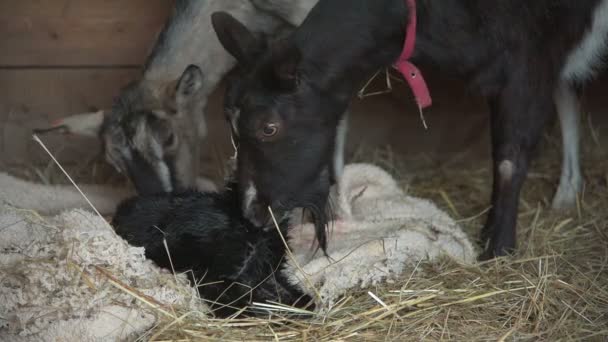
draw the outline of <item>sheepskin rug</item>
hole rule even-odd
[[[152,262],[145,259],[143,249],[130,246],[117,236],[106,221],[90,212],[79,209],[68,211],[51,218],[41,218],[31,212],[3,207],[0,211],[0,304],[0,341],[108,341],[133,340],[155,324],[158,314],[142,301],[135,299],[135,294],[152,305],[167,309],[171,304],[204,312],[205,308],[198,300],[194,289],[187,286],[176,286],[176,281],[187,284],[185,276],[181,275],[176,278],[169,272],[158,268]]]
[[[428,200],[407,196],[392,177],[379,167],[367,164],[352,164],[346,166],[338,187],[331,190],[331,201],[336,219],[331,223],[328,241],[328,258],[317,250],[310,250],[314,240],[314,227],[310,224],[296,225],[290,232],[291,245],[295,255],[285,271],[289,273],[292,283],[299,284],[310,296],[319,295],[324,308],[328,308],[342,295],[351,288],[375,285],[382,281],[390,281],[401,275],[406,268],[423,260],[432,260],[444,255],[466,263],[474,262],[476,256],[473,246],[454,220]]]
[[[0,341],[104,341],[131,340],[144,334],[157,323],[160,315],[174,315],[172,307],[200,313],[202,319],[208,310],[194,289],[184,285],[187,281],[184,274],[179,275],[160,269],[144,257],[144,249],[130,246],[116,234],[104,219],[85,209],[69,209],[55,216],[39,216],[37,211],[47,213],[53,210],[43,210],[44,203],[33,203],[31,208],[16,209],[13,205],[35,200],[36,189],[48,186],[24,182],[17,179],[13,184],[25,193],[34,194],[32,198],[0,198],[0,332]],[[308,224],[296,222],[290,233],[290,245],[294,256],[284,268],[292,282],[313,296],[320,294],[320,310],[328,308],[346,291],[392,280],[421,261],[445,256],[472,263],[476,257],[473,247],[458,225],[445,213],[428,201],[407,196],[389,174],[376,166],[364,164],[347,165],[338,186],[332,190],[331,200],[335,216],[329,237],[328,258],[311,247],[314,239],[313,228]],[[15,193],[8,183],[0,195]],[[72,197],[67,197],[75,208],[84,208],[84,202],[74,203]],[[49,203],[52,209],[68,209],[58,203]],[[54,193],[52,197],[61,200],[61,193]],[[123,194],[110,193],[119,197]]]
[[[0,203],[7,204],[17,208],[25,208],[36,211],[41,214],[48,215],[57,214],[65,210],[76,209],[90,209],[90,207],[75,187],[63,185],[55,185],[37,184],[20,179],[5,173],[0,173]],[[104,186],[94,185],[80,185],[79,187],[99,212],[104,215],[113,213],[117,203],[135,194],[128,189],[121,189]]]
[[[17,208],[26,208],[47,215],[57,214],[65,210],[81,208],[82,209],[90,209],[90,205],[85,200],[78,190],[74,186],[36,184],[20,179],[5,173],[0,173],[0,203],[8,204]],[[133,196],[135,194],[130,188],[115,188],[97,185],[80,185],[78,186],[101,215],[112,214],[120,201]],[[218,191],[213,182],[205,178],[196,179],[197,188],[201,191]]]

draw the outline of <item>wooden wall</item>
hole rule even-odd
[[[39,155],[40,150],[30,139],[32,128],[46,125],[52,120],[65,115],[109,106],[120,88],[136,75],[156,36],[170,12],[171,0],[0,0],[0,163],[20,163],[32,159],[32,155]],[[76,139],[67,144],[63,138],[46,136],[52,146],[63,151],[63,155],[70,155],[70,150],[87,151],[95,147],[94,141]]]

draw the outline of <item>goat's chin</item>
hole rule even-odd
[[[286,201],[280,203],[281,205],[276,204],[271,206],[274,217],[279,223],[287,219],[290,227],[309,223],[313,224],[315,231],[315,236],[319,246],[325,254],[327,247],[327,239],[329,222],[333,216],[333,212],[331,206],[327,206],[327,196],[313,196],[322,200],[318,201],[313,200],[305,202],[290,202]],[[270,225],[274,223],[271,220]]]

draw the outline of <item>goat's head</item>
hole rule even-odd
[[[205,100],[200,91],[203,85],[203,74],[197,66],[189,65],[178,80],[162,84],[146,81],[135,81],[124,88],[111,109],[71,116],[59,121],[49,129],[36,131],[61,130],[65,133],[99,137],[103,145],[106,159],[120,172],[127,174],[139,194],[143,195],[164,192],[178,191],[195,187],[199,156],[199,142],[206,134],[205,119],[203,113]]]
[[[327,221],[325,211],[333,170],[332,160],[338,123],[349,101],[327,93],[313,82],[300,67],[301,54],[299,50],[287,40],[271,43],[267,49],[264,42],[255,38],[247,28],[227,13],[217,12],[212,15],[212,21],[219,39],[227,51],[237,60],[240,71],[233,80],[229,80],[225,100],[225,109],[237,149],[237,175],[243,215],[258,226],[265,226],[269,220],[268,205],[276,212],[282,214],[299,207],[307,209],[312,213],[321,247],[325,246],[325,228]]]

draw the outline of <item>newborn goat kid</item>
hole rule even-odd
[[[309,300],[300,291],[289,284],[282,273],[286,248],[275,226],[265,230],[258,229],[242,218],[235,191],[228,189],[220,193],[205,193],[192,191],[176,194],[142,196],[129,199],[119,205],[112,223],[117,233],[132,245],[144,247],[146,256],[160,266],[176,272],[189,272],[193,285],[197,286],[201,297],[207,301],[218,316],[226,316],[253,302],[275,301],[291,305],[304,306]],[[287,236],[288,220],[280,220],[279,226],[283,236]],[[167,242],[168,253],[163,243],[164,238]]]

